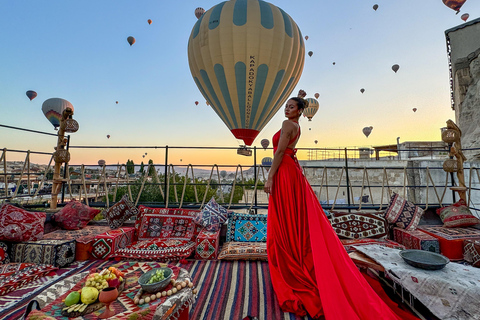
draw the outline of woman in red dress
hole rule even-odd
[[[299,118],[308,102],[302,98],[295,97],[288,100],[285,109],[285,115],[288,119],[283,122],[281,130],[276,133],[272,140],[274,148],[274,158],[264,190],[270,194],[269,199],[267,231],[267,247],[269,266],[273,287],[282,310],[304,316],[309,313],[314,319],[324,315],[327,320],[345,320],[362,319],[367,320],[390,319],[400,319],[377,295],[353,263],[331,226],[317,198],[302,171],[295,156],[295,146],[300,136]]]

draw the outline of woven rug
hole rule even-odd
[[[360,246],[355,249],[365,254],[383,266],[391,279],[398,285],[400,290],[406,290],[424,305],[436,316],[441,319],[470,320],[480,320],[480,305],[477,300],[480,296],[480,269],[456,263],[450,263],[440,270],[427,270],[416,268],[405,263],[399,254],[399,250],[375,245],[369,246]]]

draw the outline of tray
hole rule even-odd
[[[439,270],[445,267],[450,261],[448,258],[440,254],[428,251],[411,249],[406,249],[408,250],[403,250],[399,252],[400,256],[404,259],[405,262],[412,266],[428,270]]]

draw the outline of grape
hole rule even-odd
[[[158,282],[163,280],[164,278],[165,280],[164,271],[162,270],[156,270],[156,271],[151,277],[147,283],[150,284]]]

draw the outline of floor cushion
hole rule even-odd
[[[228,217],[228,213],[227,209],[218,204],[213,197],[212,198],[194,219],[195,223],[203,226],[208,231],[215,231],[219,230],[221,226],[226,222]]]
[[[228,218],[227,231],[227,236],[226,241],[228,242],[232,241],[243,242],[266,242],[267,232],[267,215],[263,214],[249,214],[231,213]]]
[[[347,239],[376,238],[386,238],[388,231],[388,225],[383,213],[378,214],[374,213],[356,212],[349,213],[345,212],[331,211],[331,215],[329,219],[333,229],[340,238]]]
[[[411,230],[415,230],[417,227],[423,214],[424,210],[411,202],[407,201],[401,197],[397,193],[393,193],[388,206],[386,210],[385,216],[388,222],[393,225],[400,228],[410,231]]]
[[[126,259],[143,261],[144,260],[165,261],[180,260],[189,257],[194,252],[196,244],[195,242],[189,240],[169,239],[150,239],[139,241],[134,244],[118,250],[109,257],[114,258],[119,260]]]
[[[125,221],[134,216],[138,214],[138,210],[135,206],[133,202],[130,201],[126,193],[121,199],[121,200],[109,208],[103,211],[103,214],[109,225],[111,229],[116,229],[121,227]]]
[[[268,261],[266,242],[243,242],[231,241],[224,243],[219,253],[218,258],[220,260],[257,260]]]
[[[353,247],[355,246],[372,245],[379,245],[392,248],[401,249],[405,249],[405,246],[394,241],[386,239],[377,239],[366,238],[362,239],[340,239],[340,240],[344,247],[347,252],[348,253],[356,251],[357,250]]]
[[[0,296],[4,295],[17,289],[37,279],[42,276],[47,275],[51,272],[58,269],[58,268],[51,265],[39,265],[31,263],[8,263],[10,264],[0,265]]]
[[[467,227],[475,225],[480,223],[480,220],[474,216],[471,212],[463,199],[457,202],[450,206],[445,207],[435,210],[441,219],[444,224],[443,226],[452,228],[457,227]]]
[[[53,218],[58,225],[63,229],[70,230],[76,230],[84,228],[101,210],[89,207],[76,200],[70,202],[66,205],[59,211],[54,214]]]
[[[0,241],[11,241],[16,242],[42,240],[44,233],[44,226],[46,218],[46,212],[31,212],[18,207],[5,203],[0,207]]]
[[[480,240],[464,240],[464,260],[470,263],[475,267],[480,267]]]

